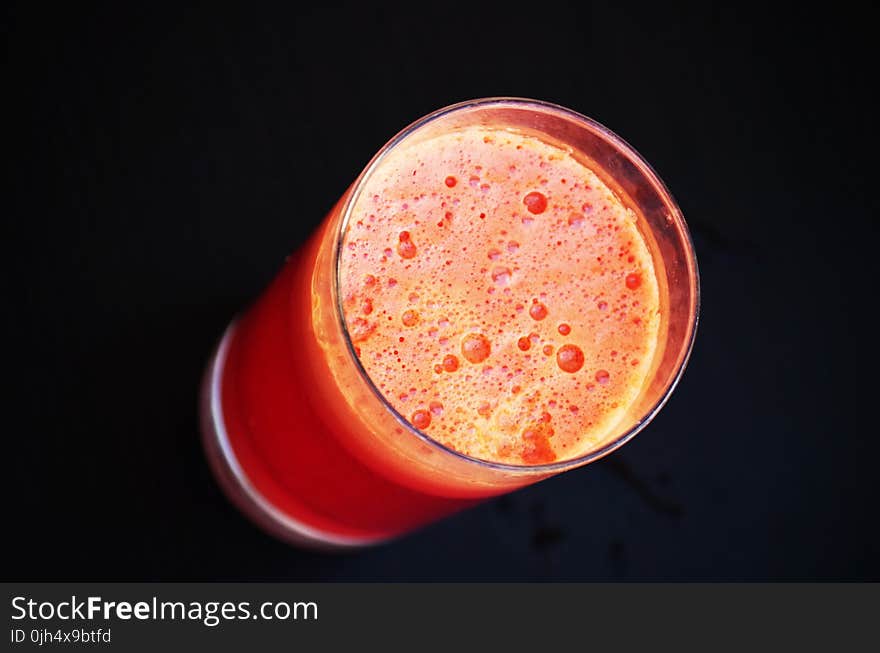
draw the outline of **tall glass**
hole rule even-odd
[[[294,544],[320,548],[358,547],[382,542],[476,503],[597,460],[615,450],[643,429],[666,402],[682,373],[691,350],[697,323],[699,294],[696,258],[685,221],[674,199],[650,166],[622,139],[589,118],[557,105],[519,98],[488,98],[457,104],[437,111],[404,128],[376,154],[303,248],[291,255],[262,295],[226,329],[206,372],[202,393],[202,438],[212,469],[226,494],[246,515],[269,532]],[[510,129],[567,149],[597,174],[637,217],[637,224],[650,248],[660,291],[660,337],[649,379],[622,421],[600,444],[576,458],[535,465],[504,464],[470,457],[442,445],[415,427],[394,409],[364,371],[347,330],[339,290],[339,262],[345,228],[367,179],[381,170],[386,155],[402,144],[475,125]]]

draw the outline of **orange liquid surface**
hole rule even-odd
[[[474,127],[393,148],[369,178],[346,227],[340,264],[340,291],[347,326],[363,368],[391,405],[415,427],[444,445],[478,459],[520,465],[542,464],[577,457],[606,442],[648,381],[659,331],[659,289],[648,244],[638,227],[637,218],[590,169],[568,152],[528,135],[482,127]]]

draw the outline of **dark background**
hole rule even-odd
[[[647,9],[621,3],[502,5],[413,4],[397,10],[326,3],[315,9],[225,11],[216,2],[200,11],[6,9],[3,23],[9,65],[2,102],[17,113],[5,122],[10,188],[3,201],[5,375],[13,386],[4,398],[5,547],[2,577],[13,580],[880,580],[876,463],[880,451],[868,374],[876,345],[873,223],[877,210],[874,106],[867,100],[876,77],[868,16],[790,8],[672,10],[665,2]],[[643,434],[607,459],[489,503],[383,547],[347,555],[320,555],[293,550],[258,531],[227,503],[209,473],[197,440],[197,391],[203,365],[226,322],[259,292],[381,145],[408,122],[455,101],[491,95],[529,96],[563,104],[603,122],[635,146],[672,188],[694,233],[703,283],[702,319],[691,364],[669,404]]]

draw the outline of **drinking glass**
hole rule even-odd
[[[536,100],[517,98],[486,98],[452,105],[419,119],[398,133],[374,156],[303,247],[290,255],[264,292],[227,327],[209,363],[203,383],[201,411],[204,448],[214,474],[231,501],[263,529],[293,544],[322,549],[345,549],[383,542],[484,500],[600,459],[630,440],[646,426],[666,402],[682,374],[692,347],[698,319],[699,288],[697,264],[687,225],[673,197],[646,161],[630,146],[604,126],[567,108]],[[637,225],[649,246],[660,289],[660,331],[654,363],[642,392],[613,431],[595,447],[574,458],[536,465],[507,464],[474,458],[447,447],[417,429],[389,403],[364,370],[346,327],[339,290],[339,263],[345,229],[367,181],[378,172],[391,151],[423,139],[477,125],[516,131],[568,150],[594,172],[637,217]]]

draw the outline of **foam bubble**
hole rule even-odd
[[[545,195],[536,191],[532,191],[523,198],[523,202],[526,206],[529,212],[536,214],[541,214],[546,210],[548,202]]]
[[[560,369],[568,373],[574,373],[580,370],[583,366],[585,358],[583,352],[578,346],[571,344],[566,344],[559,348],[557,352],[557,363]]]
[[[413,426],[420,430],[425,430],[432,422],[431,414],[428,410],[418,409],[412,415],[410,420]]]
[[[462,341],[461,346],[462,354],[466,360],[473,364],[481,363],[488,358],[491,352],[491,344],[487,337],[480,333],[473,333],[467,335]]]
[[[454,355],[450,354],[443,357],[442,368],[447,372],[454,372],[459,369],[459,359]]]
[[[534,320],[538,321],[542,320],[547,317],[548,312],[547,307],[542,303],[535,299],[529,309],[529,314]]]
[[[506,267],[497,267],[492,270],[491,276],[494,283],[503,285],[509,283],[511,275],[511,270]]]
[[[401,318],[402,322],[405,326],[410,327],[415,326],[419,321],[419,314],[416,310],[408,309],[403,313]]]

